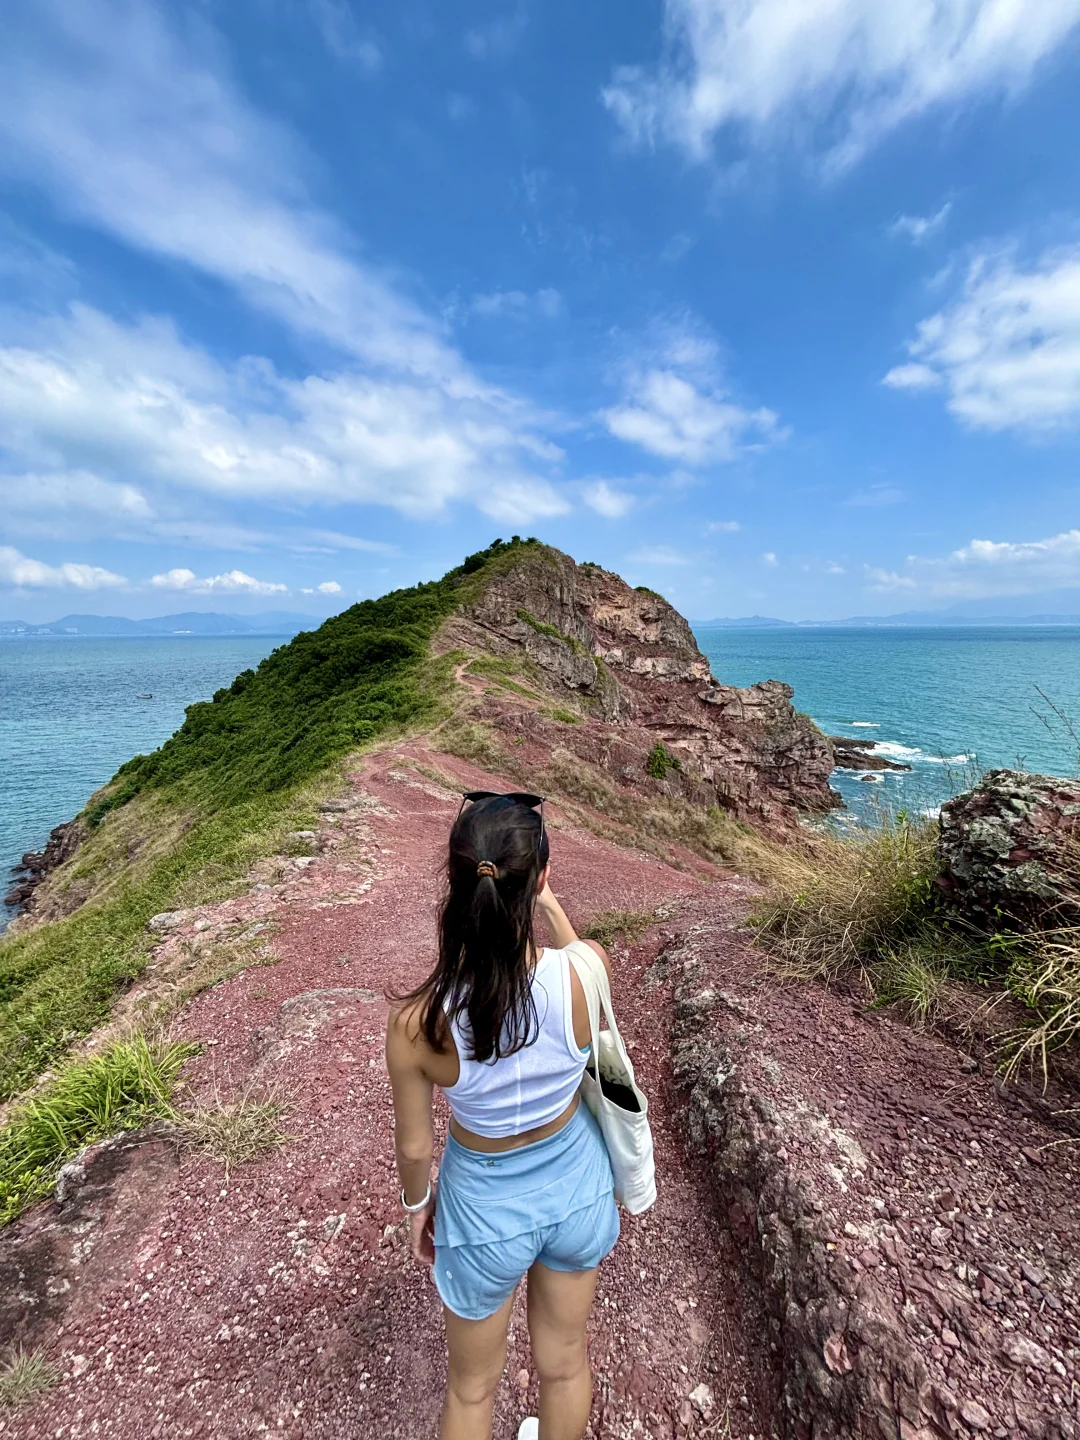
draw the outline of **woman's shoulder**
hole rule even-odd
[[[575,947],[585,947],[592,951],[601,961],[609,977],[612,977],[612,968],[610,959],[605,948],[598,942],[592,939],[584,938],[577,938],[564,948],[568,952]]]

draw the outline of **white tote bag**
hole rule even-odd
[[[597,1120],[606,1143],[614,1175],[616,1200],[631,1214],[641,1214],[655,1204],[656,1192],[653,1141],[649,1124],[647,1099],[636,1083],[633,1069],[614,1016],[608,975],[601,959],[588,944],[576,940],[566,950],[581,982],[589,1008],[591,1057],[581,1083],[582,1098]],[[607,1017],[608,1030],[600,1030],[601,1013]]]

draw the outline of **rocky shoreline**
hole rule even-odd
[[[827,736],[833,750],[835,768],[852,770],[873,771],[911,771],[911,765],[894,761],[876,753],[877,742],[873,740],[833,736]]]
[[[10,919],[25,910],[31,901],[36,889],[48,875],[74,854],[85,833],[85,827],[79,817],[53,827],[42,852],[29,851],[23,854],[20,861],[11,871],[13,882],[3,898],[3,904],[11,913]]]

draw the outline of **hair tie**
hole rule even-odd
[[[477,878],[492,878],[493,880],[498,878],[498,870],[492,861],[484,860],[477,864]]]

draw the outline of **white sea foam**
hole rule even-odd
[[[880,755],[893,759],[903,761],[922,759],[926,758],[923,751],[915,747],[905,746],[896,742],[880,741],[875,743],[873,754]]]
[[[850,723],[851,728],[880,728],[880,722],[855,721]]]
[[[922,808],[918,812],[919,815],[928,819],[939,819],[941,811],[941,805]]]

